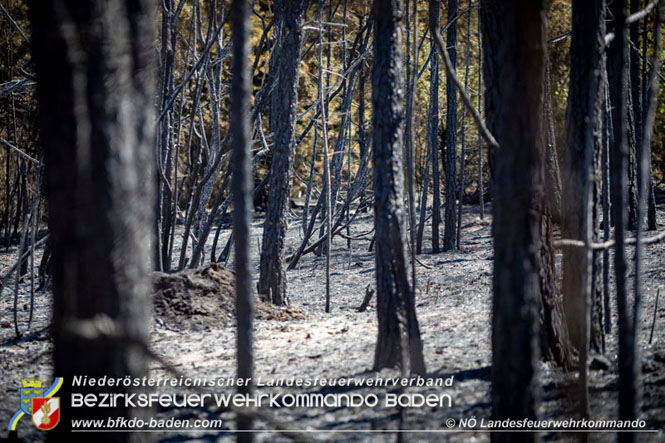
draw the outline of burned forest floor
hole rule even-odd
[[[376,407],[266,408],[273,422],[257,421],[257,441],[289,441],[289,436],[271,431],[278,427],[300,431],[310,441],[397,441],[396,433],[375,431],[404,429],[403,441],[490,441],[488,432],[457,432],[449,420],[490,418],[492,265],[491,212],[488,204],[484,221],[479,218],[479,206],[465,206],[462,224],[462,249],[432,254],[430,221],[426,227],[422,254],[418,256],[416,306],[421,331],[428,377],[454,380],[451,387],[406,387],[403,392],[429,394],[449,394],[453,406],[403,408],[401,425],[399,409],[379,403]],[[399,377],[398,369],[371,373],[377,331],[376,300],[374,296],[366,310],[358,310],[367,290],[375,287],[374,254],[369,249],[373,221],[371,213],[357,215],[349,235],[362,238],[350,242],[338,236],[334,239],[331,260],[331,313],[325,313],[325,258],[311,254],[303,256],[295,269],[288,271],[289,309],[275,308],[259,300],[254,328],[255,375],[265,381],[294,378]],[[180,283],[185,294],[192,286],[207,294],[216,291],[210,280],[225,288],[218,301],[178,310],[180,292],[158,293],[150,346],[162,360],[151,360],[151,378],[183,376],[191,377],[226,378],[236,375],[235,334],[230,273],[215,267],[196,271]],[[18,325],[24,336],[16,340],[13,315],[14,283],[3,289],[0,300],[0,410],[1,438],[7,437],[7,423],[19,407],[21,378],[40,377],[49,385],[53,378],[50,334],[51,292],[36,292],[34,318],[27,332],[30,286],[28,277],[18,285]],[[665,244],[659,243],[644,247],[644,278],[639,336],[642,401],[641,417],[646,421],[646,428],[659,432],[639,434],[638,441],[665,441]],[[617,419],[617,380],[616,304],[612,298],[612,333],[608,335],[607,351],[590,372],[591,417],[595,419]],[[577,418],[575,397],[576,373],[565,373],[552,362],[540,362],[539,373],[542,389],[541,418],[563,419]],[[210,408],[165,409],[156,411],[156,417],[223,418],[223,430],[214,432],[182,431],[155,434],[163,442],[202,441],[233,441],[234,414]],[[399,391],[394,387],[262,387],[259,392],[343,392],[365,395]],[[294,217],[290,220],[287,242],[287,255],[295,252],[302,238],[301,221]],[[41,441],[45,437],[26,417],[18,423],[18,436],[28,441]],[[252,224],[252,252],[256,279],[263,219],[258,216]],[[16,246],[0,253],[0,275],[4,275],[17,258]],[[576,441],[579,436],[573,433],[550,432],[541,434],[543,441]],[[591,433],[590,441],[613,441],[616,434]],[[658,217],[660,229],[665,225],[665,205],[659,205]],[[654,314],[655,326],[652,344],[648,344]],[[224,387],[212,389],[230,394],[236,388]],[[657,289],[662,291],[658,308],[654,311]],[[221,234],[223,245],[230,232],[227,228]],[[634,276],[634,268],[630,268],[629,283]],[[628,247],[629,258],[635,249]],[[156,280],[170,277],[157,275]],[[180,392],[186,388],[170,388]]]

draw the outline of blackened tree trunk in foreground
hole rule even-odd
[[[298,78],[304,14],[308,0],[278,0],[275,5],[276,25],[282,28],[275,30],[278,40],[276,52],[272,57],[280,58],[275,64],[276,70],[276,84],[272,93],[271,117],[274,133],[269,185],[269,193],[263,235],[260,265],[260,278],[258,284],[258,292],[267,296],[276,305],[288,305],[286,273],[284,251],[287,223],[287,206],[290,190],[290,180],[295,148],[295,127],[296,121]]]
[[[237,333],[237,377],[243,379],[251,379],[253,375],[253,342],[252,337],[253,297],[251,287],[249,215],[251,200],[251,186],[252,182],[249,159],[250,152],[249,115],[250,80],[248,68],[249,58],[249,3],[245,0],[233,0],[231,5],[233,45],[233,55],[231,93],[231,99],[232,161],[233,166],[232,187],[234,206],[233,235],[235,239],[235,260],[234,264],[235,278]],[[253,433],[238,432],[237,441],[248,442],[253,441]],[[251,429],[251,421],[242,418],[238,419],[238,428],[244,430]],[[238,387],[238,393],[249,395],[252,391],[251,383]]]
[[[375,353],[374,370],[400,365],[402,369],[421,374],[425,372],[419,328],[415,311],[414,295],[407,277],[404,193],[404,182],[402,162],[404,114],[403,79],[403,6],[401,0],[392,0],[374,3],[375,34],[374,39],[374,59],[372,79],[373,124],[374,128],[373,147],[376,247],[377,311],[379,328]]]
[[[493,233],[495,254],[493,286],[492,347],[493,356],[492,393],[492,414],[495,419],[535,418],[538,404],[538,389],[536,366],[538,359],[538,320],[540,227],[543,208],[543,165],[542,126],[543,84],[545,53],[545,0],[482,0],[481,12],[486,89],[486,114],[490,130],[495,136],[500,146],[497,152],[492,188],[494,218]],[[493,433],[491,441],[536,441],[538,436],[531,433]]]
[[[54,373],[66,380],[60,396],[69,400],[68,388],[74,375],[96,377],[144,377],[148,372],[141,348],[130,343],[147,343],[152,305],[150,295],[150,241],[154,217],[153,132],[153,5],[148,0],[67,2],[45,0],[32,2],[33,49],[37,68],[40,110],[41,140],[45,152],[49,217],[52,246],[54,305],[53,315]],[[132,411],[127,407],[70,409],[68,400],[62,403],[63,422],[47,436],[54,441],[64,441],[72,418],[129,417]],[[121,340],[104,339],[89,328],[87,338],[81,338],[79,324],[87,321],[91,325],[103,325]],[[96,435],[96,441],[128,441],[133,434],[112,433]],[[91,392],[128,392],[130,387],[83,388]]]

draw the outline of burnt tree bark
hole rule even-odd
[[[630,76],[629,81],[632,106],[632,118],[634,122],[635,140],[637,146],[641,146],[642,141],[643,123],[643,89],[644,85],[642,83],[643,77],[641,73],[640,53],[632,47],[629,50],[629,56]],[[639,48],[642,22],[640,20],[630,26],[629,33],[629,37],[635,48]],[[630,13],[633,14],[641,9],[642,0],[630,0]],[[647,57],[646,51],[642,56]]]
[[[237,377],[245,380],[253,378],[253,340],[252,333],[253,311],[253,296],[251,288],[250,240],[249,219],[253,183],[250,166],[250,122],[249,115],[250,85],[250,76],[248,68],[249,58],[249,4],[244,0],[233,0],[231,4],[233,47],[231,90],[231,108],[230,112],[232,136],[232,162],[233,172],[231,188],[233,195],[233,236],[235,240],[235,260],[234,264],[235,278],[237,332],[236,336],[237,360]],[[252,429],[251,420],[239,416],[237,429],[246,430]],[[239,432],[236,439],[240,442],[253,442],[253,434],[248,432]],[[253,387],[250,383],[237,387],[240,394],[251,394]]]
[[[553,222],[557,224],[561,224],[562,196],[562,191],[561,174],[558,156],[556,146],[556,141],[551,94],[551,85],[550,62],[548,57],[546,63],[544,82],[544,123],[545,157],[545,183],[547,191],[546,194],[546,205]]]
[[[485,76],[485,106],[488,126],[500,146],[495,157],[492,187],[493,205],[493,234],[495,251],[493,287],[492,342],[493,355],[492,392],[492,416],[496,419],[536,418],[539,399],[537,375],[538,341],[539,254],[541,239],[540,231],[544,200],[542,117],[545,52],[545,1],[513,0],[509,1],[483,0],[481,6]],[[491,441],[536,441],[539,437],[534,433],[494,433]]]
[[[561,217],[561,179],[555,139],[553,111],[551,101],[550,71],[549,57],[547,57],[543,80],[544,88],[543,127],[542,135],[545,152],[544,165],[545,197],[544,209],[541,224],[540,270],[541,322],[541,350],[544,358],[551,358],[561,367],[567,370],[572,369],[575,359],[574,350],[570,342],[564,311],[562,294],[558,287],[556,279],[555,252],[553,247],[554,223],[560,223]]]
[[[374,58],[372,76],[373,127],[374,203],[375,217],[377,312],[379,328],[374,363],[374,370],[400,365],[403,370],[421,374],[425,372],[419,328],[416,316],[414,295],[407,274],[403,168],[402,163],[404,116],[403,77],[403,5],[401,0],[391,0],[387,2],[375,2],[373,7],[374,21]]]
[[[606,60],[603,52],[600,67],[601,74],[598,109],[597,122],[597,128],[594,132],[593,137],[594,148],[591,168],[594,179],[591,185],[591,209],[592,213],[591,226],[592,242],[602,242],[601,223],[601,217],[603,213],[602,201],[603,197],[602,183],[603,153],[605,146],[603,141],[604,123],[605,72]],[[603,251],[593,250],[592,255],[591,295],[590,308],[589,346],[592,352],[600,354],[605,353],[606,329],[607,307],[605,301],[603,273]]]
[[[432,249],[433,253],[438,253],[440,249],[441,200],[441,190],[438,131],[439,125],[439,63],[438,48],[433,41],[430,70],[430,91],[428,121],[428,147],[431,151],[433,191],[432,222]],[[440,13],[441,1],[434,0],[434,7],[430,7],[430,20],[434,22],[437,27],[440,27]]]
[[[636,155],[639,192],[639,199],[637,209],[637,230],[635,239],[634,264],[635,273],[634,284],[634,293],[632,315],[632,326],[629,346],[632,350],[633,361],[640,361],[640,351],[638,329],[640,323],[640,312],[642,303],[643,283],[643,252],[641,242],[643,238],[643,218],[647,203],[649,181],[648,177],[651,173],[647,156],[650,152],[647,148],[651,143],[660,87],[658,76],[662,63],[661,59],[662,49],[661,34],[663,19],[663,3],[658,3],[653,23],[654,47],[651,70],[648,82],[644,87],[649,89],[644,102],[644,117],[643,133],[641,139],[642,144],[637,147]],[[634,411],[641,411],[639,400],[641,392],[640,374],[639,368],[635,375],[638,379],[633,381],[636,386],[636,392],[631,400],[634,404]],[[635,438],[635,434],[631,434],[626,440]],[[651,343],[651,336],[648,342]]]
[[[625,23],[627,7],[625,0],[615,0],[608,6],[614,20],[614,29],[615,37],[610,46],[608,57],[608,70],[610,101],[613,105],[612,119],[613,125],[613,145],[610,151],[612,214],[615,227],[615,245],[614,264],[618,318],[619,370],[619,420],[634,420],[637,415],[637,398],[635,350],[631,345],[632,327],[627,297],[627,265],[625,245],[625,233],[628,221],[627,200],[629,153],[627,128],[628,112],[627,105],[626,64],[628,59],[627,48],[627,31]],[[620,433],[620,441],[634,441],[634,436],[630,433]]]
[[[466,145],[466,116],[467,110],[465,105],[462,110],[461,129],[461,143],[460,162],[459,185],[459,198],[456,233],[456,244],[459,249],[461,247],[462,213],[465,185],[465,167]],[[466,36],[465,59],[464,94],[468,95],[469,89],[470,51],[471,25],[471,0],[466,3],[469,9],[467,13]]]
[[[642,144],[644,120],[644,114],[643,91],[646,86],[643,83],[643,77],[641,73],[641,63],[639,50],[642,19],[630,25],[629,31],[629,37],[634,47],[631,44],[628,51],[629,55],[629,76],[627,81],[630,86],[630,118],[633,123],[632,127],[634,146],[631,153],[634,166],[632,172],[634,175],[633,184],[635,191],[635,198],[639,199],[639,179],[637,175],[637,151]],[[630,0],[630,14],[636,13],[641,9],[642,0]],[[629,222],[633,230],[637,228],[635,224],[637,220],[637,201],[636,199],[635,206],[630,209],[634,211],[634,215],[629,215]],[[647,57],[646,51],[642,56]]]
[[[453,82],[447,80],[446,85],[447,104],[445,156],[446,194],[445,206],[443,251],[451,250],[456,247],[456,225],[457,210],[456,201],[457,196],[456,189],[456,165],[457,157],[456,153],[457,131],[457,90]],[[446,42],[448,52],[453,69],[456,69],[457,17],[457,0],[448,0],[448,10]]]
[[[606,47],[602,47],[598,69],[600,73],[599,81],[600,83],[596,106],[596,121],[593,136],[594,147],[591,166],[594,179],[591,185],[591,209],[592,213],[591,226],[592,242],[600,242],[605,235],[604,228],[601,232],[601,216],[603,221],[609,219],[605,215],[605,184],[605,180],[610,178],[605,176],[605,162],[607,151],[606,131],[607,119],[606,105],[607,97],[607,54]],[[604,279],[605,273],[605,260],[604,251],[594,250],[592,254],[591,298],[590,302],[589,329],[589,346],[592,352],[600,354],[605,352],[606,332],[608,328],[609,308],[606,299],[607,286]],[[606,0],[601,0],[601,4],[597,5],[601,10],[602,21],[600,25],[602,34],[606,32]]]
[[[94,377],[144,377],[148,370],[141,346],[147,344],[152,306],[150,295],[150,251],[154,220],[153,104],[153,5],[148,0],[66,2],[52,1],[31,2],[32,28],[40,30],[32,36],[37,72],[42,146],[45,152],[49,224],[51,234],[54,301],[53,317],[54,373],[70,381],[74,375]],[[62,413],[67,419],[47,435],[50,441],[63,441],[70,430],[71,418],[100,419],[108,416],[131,417],[132,409],[121,405],[111,408],[69,408],[69,402],[62,402]],[[132,434],[113,433],[96,436],[97,441],[129,441]],[[78,388],[88,392],[131,392],[131,387]],[[62,397],[68,397],[70,383],[66,381],[61,392]],[[109,328],[118,339],[104,337]]]
[[[482,138],[479,132],[477,145],[478,153],[478,189],[479,199],[480,219],[483,220],[485,215],[484,187],[483,166],[483,145]],[[478,12],[477,28],[478,44],[478,84],[477,88],[478,100],[478,114],[481,115],[482,109],[482,60],[481,26],[480,12]]]
[[[595,140],[594,131],[600,131],[601,66],[605,32],[603,2],[597,1],[573,1],[573,16],[570,63],[571,69],[566,119],[566,145],[564,151],[563,186],[562,237],[582,240],[585,233],[587,217],[594,217],[587,213],[584,191],[590,179],[587,162],[588,151],[595,157],[595,150],[600,147]],[[586,269],[587,251],[582,248],[566,248],[563,252],[563,296],[567,325],[572,342],[577,349],[588,344],[580,342],[585,300],[585,277],[580,270]],[[593,192],[591,198],[598,197]]]
[[[302,43],[302,26],[308,0],[279,0],[275,6],[275,14],[280,18],[275,20],[275,31],[278,35],[277,52],[274,56],[281,60],[275,64],[276,73],[271,108],[271,121],[274,133],[274,145],[272,149],[272,159],[269,184],[269,193],[263,235],[260,265],[260,276],[258,284],[258,292],[267,296],[275,305],[288,305],[284,248],[287,220],[288,201],[290,190],[290,180],[295,148],[295,123],[297,108],[297,97],[300,51]]]
[[[608,58],[607,65],[613,126],[615,131],[615,143],[620,142],[616,136],[621,126],[625,124],[626,138],[626,188],[624,192],[623,200],[628,207],[626,224],[625,228],[634,230],[635,224],[637,196],[636,192],[635,153],[635,126],[632,98],[629,85],[630,79],[630,59],[628,49],[628,28],[625,29],[626,35],[618,36],[617,31],[624,25],[620,23],[621,11],[624,6],[627,10],[628,4],[624,2],[614,1],[607,4],[612,27],[609,31],[614,32],[615,36],[608,49]],[[614,172],[618,170],[614,163],[616,156],[611,156],[610,159],[612,179],[616,182],[619,178],[614,176]],[[612,192],[611,203],[613,207],[618,206],[617,194]],[[621,90],[622,103],[618,103],[619,96],[611,92]],[[612,224],[616,226],[616,212],[612,211]],[[618,65],[619,55],[625,52],[622,64]],[[622,121],[620,112],[623,107],[627,109]]]
[[[653,178],[651,152],[651,147],[649,143],[646,147],[646,151],[645,155],[647,160],[648,182],[647,211],[647,230],[657,230],[656,207]],[[647,108],[649,106],[648,99],[647,58],[649,43],[648,33],[649,17],[644,17],[644,23],[642,27],[642,53],[644,56],[642,59],[642,82],[643,86],[642,91],[643,115],[644,121],[648,117]],[[642,123],[646,125],[646,120]]]
[[[570,341],[565,316],[561,292],[557,289],[555,262],[555,251],[553,245],[553,221],[548,208],[545,208],[541,223],[541,235],[542,241],[540,249],[540,293],[542,306],[540,319],[541,329],[540,337],[541,337],[540,349],[546,359],[552,358],[559,366],[566,370],[572,369],[575,364],[575,353]]]
[[[566,125],[567,129],[564,159],[564,201],[562,236],[581,240],[587,245],[592,241],[593,221],[596,215],[594,198],[598,198],[594,168],[600,144],[596,137],[602,131],[601,116],[601,66],[605,32],[604,1],[574,1],[571,50],[571,70]],[[583,417],[589,417],[587,370],[593,280],[598,274],[599,267],[594,270],[593,253],[588,246],[584,248],[568,248],[563,251],[563,289],[568,327],[573,343],[579,352],[580,410]]]

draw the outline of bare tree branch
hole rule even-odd
[[[581,248],[585,247],[584,241],[570,239],[561,239],[553,241],[554,248],[560,249],[568,247],[577,247]],[[614,240],[603,242],[590,244],[592,250],[604,250],[613,248],[616,245]],[[658,243],[665,240],[665,231],[660,233],[660,234],[640,240],[640,244],[651,244]],[[636,238],[630,238],[625,241],[625,245],[632,245],[636,244]]]
[[[655,0],[650,3],[643,9],[627,17],[626,21],[626,25],[632,24],[646,17],[653,9],[659,2],[659,0]]]
[[[17,31],[20,35],[26,42],[26,43],[30,44],[30,40],[22,30],[19,25],[15,22],[5,7],[0,2],[0,8],[10,23]]]
[[[0,142],[12,150],[13,150],[26,159],[31,161],[39,165],[43,164],[38,160],[24,152],[19,148],[15,146],[4,138],[0,137]]]

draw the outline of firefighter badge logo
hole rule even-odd
[[[33,408],[32,420],[33,424],[40,430],[49,430],[54,428],[60,421],[60,397],[54,397],[48,398],[40,397],[36,397],[32,399],[32,410]]]
[[[33,423],[40,430],[49,430],[54,428],[60,422],[60,397],[53,397],[61,387],[63,383],[62,377],[56,377],[52,385],[45,391],[42,380],[34,378],[21,379],[20,400],[20,409],[14,415],[9,423],[8,430],[12,431],[16,430],[17,422],[25,415],[31,415]]]

